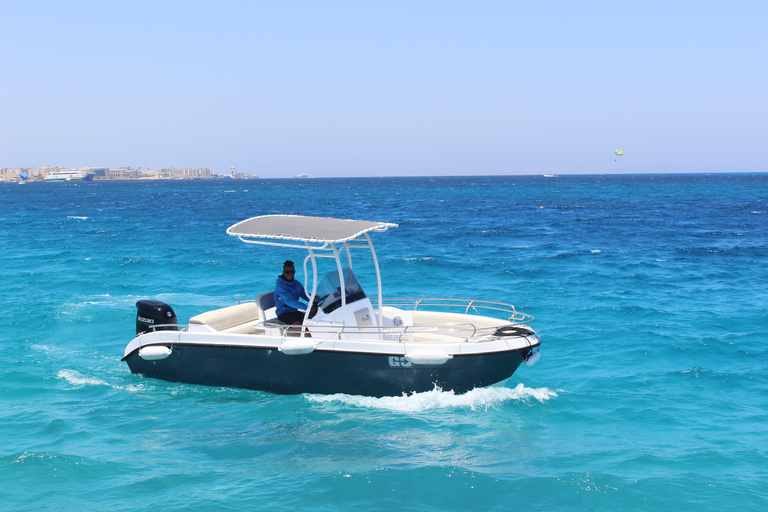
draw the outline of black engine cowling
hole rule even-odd
[[[169,305],[157,300],[145,299],[137,302],[136,334],[138,335],[147,332],[166,330],[178,330],[177,323],[177,318],[173,310]]]

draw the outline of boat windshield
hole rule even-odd
[[[341,296],[341,286],[339,283],[339,272],[335,270],[325,275],[319,283],[317,289],[318,305],[326,315],[341,307],[342,303]],[[366,298],[366,295],[357,279],[351,269],[344,267],[343,272],[345,284],[346,298],[346,303],[350,304],[361,299]]]

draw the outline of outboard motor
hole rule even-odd
[[[168,305],[158,300],[145,299],[139,300],[136,304],[137,309],[136,328],[136,335],[148,332],[164,330],[178,330],[177,323],[177,318],[172,308]],[[167,324],[172,324],[164,327],[159,327]],[[151,329],[154,325],[155,329]]]

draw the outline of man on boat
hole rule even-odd
[[[283,266],[283,272],[277,279],[275,287],[274,297],[278,319],[283,322],[290,325],[302,325],[304,318],[304,312],[308,306],[301,302],[299,298],[309,301],[310,299],[307,295],[303,286],[298,280],[295,280],[295,269],[293,261],[287,260]],[[317,311],[317,306],[313,304],[310,314],[310,319]]]

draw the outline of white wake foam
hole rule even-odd
[[[73,386],[82,387],[88,385],[107,386],[117,390],[123,390],[131,392],[141,391],[143,389],[141,385],[131,385],[123,386],[112,384],[103,380],[85,376],[74,370],[64,369],[57,372],[57,378],[63,379]]]
[[[57,374],[58,378],[64,379],[71,384],[76,386],[93,385],[109,385],[107,382],[97,379],[84,376],[77,371],[64,369],[59,371]]]
[[[558,397],[556,392],[548,388],[527,388],[521,383],[514,388],[499,387],[481,388],[475,389],[467,393],[458,395],[451,391],[443,391],[439,388],[426,392],[394,397],[384,397],[380,398],[342,394],[328,395],[305,395],[307,400],[317,403],[339,403],[358,407],[389,410],[400,412],[416,412],[428,410],[456,408],[485,409],[497,407],[505,403],[518,401],[527,402],[533,399],[543,403],[553,397]]]

